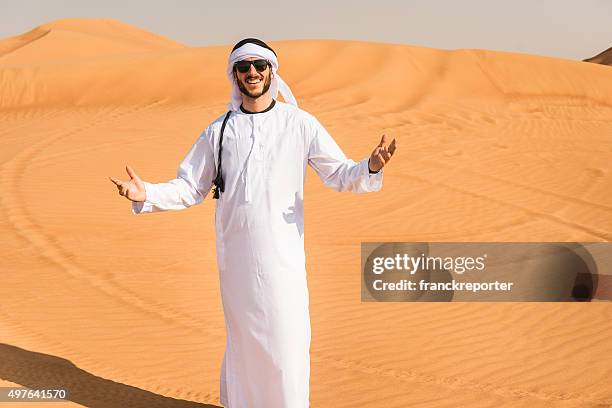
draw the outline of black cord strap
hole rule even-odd
[[[225,117],[221,127],[219,141],[218,156],[218,160],[216,176],[213,182],[214,185],[213,196],[214,199],[219,199],[220,195],[220,192],[224,192],[224,181],[221,170],[222,158],[222,146],[224,130],[231,113],[231,111],[228,111]]]

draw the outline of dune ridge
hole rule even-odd
[[[113,54],[131,52],[185,48],[183,44],[110,18],[87,19],[70,18],[52,21],[39,26],[26,33],[10,38],[0,39],[0,56],[5,63],[21,64],[46,63],[58,60],[74,58],[82,58],[95,55]]]
[[[163,100],[173,103],[207,103],[228,88],[224,74],[224,66],[227,56],[227,47],[188,47],[112,20],[87,20],[69,19],[43,25],[24,35],[0,41],[0,50],[9,49],[19,42],[20,47],[0,57],[0,107],[75,105],[79,106],[122,105]],[[481,50],[465,50],[443,51],[420,47],[344,41],[318,41],[316,50],[308,40],[274,42],[285,58],[281,60],[281,70],[305,96],[346,92],[347,85],[358,87],[357,93],[382,101],[391,78],[413,99],[426,92],[428,99],[459,98],[494,98],[523,97],[586,100],[601,104],[608,103],[606,97],[611,91],[609,79],[611,74],[603,67],[547,57]],[[299,55],[308,55],[317,72],[292,63]],[[344,69],[346,59],[359,58],[358,69]],[[334,81],[338,68],[347,71],[343,79]],[[333,84],[334,89],[327,89],[321,84]],[[120,88],[125,92],[114,92],[112,88]],[[309,84],[302,83],[306,75]]]
[[[612,47],[609,48],[594,56],[583,60],[583,61],[588,62],[596,63],[606,65],[612,65]]]

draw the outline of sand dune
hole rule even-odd
[[[89,19],[85,21],[80,19],[63,19],[44,24],[24,34],[3,40],[0,44],[0,54],[3,58],[3,64],[29,65],[46,64],[56,61],[77,60],[98,56],[104,56],[147,51],[180,49],[186,46],[163,37],[111,19]]]
[[[601,65],[529,55],[480,50],[444,51],[419,47],[344,41],[286,41],[271,43],[279,55],[283,78],[289,83],[302,108],[316,115],[352,159],[366,158],[383,132],[398,138],[400,151],[386,172],[383,192],[362,197],[326,190],[313,172],[308,175],[305,195],[306,233],[313,331],[311,397],[312,407],[612,407],[612,308],[609,303],[360,303],[359,244],[363,241],[608,241],[612,240],[612,70]],[[214,247],[213,200],[190,210],[136,217],[106,177],[122,177],[127,162],[147,181],[160,182],[173,178],[180,160],[207,124],[225,111],[230,88],[223,73],[230,46],[192,48],[112,20],[60,20],[0,42],[0,186],[2,277],[0,292],[0,384],[70,385],[78,397],[64,406],[117,406],[119,400],[141,407],[218,406],[218,378],[225,338]]]
[[[583,61],[588,62],[596,63],[606,65],[612,65],[612,46],[604,51],[592,57],[583,60]]]

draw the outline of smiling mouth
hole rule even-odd
[[[262,80],[258,78],[256,79],[247,79],[246,82],[247,84],[252,85],[260,83]]]

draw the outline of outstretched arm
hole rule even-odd
[[[357,163],[347,158],[343,152],[331,136],[316,118],[312,117],[313,122],[312,139],[310,143],[308,161],[325,185],[338,191],[350,191],[359,193],[379,191],[382,186],[383,167],[391,158],[396,148],[395,138],[388,146],[386,135],[383,135],[381,142],[376,147],[369,158],[364,159]]]
[[[184,209],[201,202],[211,189],[215,171],[214,158],[208,132],[204,132],[199,138],[184,158],[178,169],[176,178],[164,183],[149,183],[141,180],[129,166],[125,167],[131,180],[123,181],[111,177],[110,180],[117,186],[120,195],[124,196],[132,201],[132,212],[136,214],[147,212],[152,212]]]

